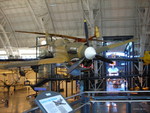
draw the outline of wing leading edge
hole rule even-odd
[[[24,61],[15,61],[9,62],[5,64],[0,64],[0,69],[5,69],[17,67],[32,66],[38,65],[49,64],[59,63],[63,63],[68,61],[68,57],[64,56],[60,55],[62,56],[60,56],[53,58],[42,59],[38,60]]]

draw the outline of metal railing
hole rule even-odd
[[[132,112],[131,103],[137,103],[150,102],[150,91],[112,91],[114,92],[106,91],[85,91],[65,98],[68,102],[70,98],[75,98],[74,99],[74,101],[69,103],[73,108],[75,113],[80,110],[81,110],[80,113],[95,113],[95,110],[91,110],[94,108],[94,104],[97,103],[115,102],[116,103],[126,103],[126,113],[130,113]],[[22,113],[37,113],[39,112],[34,112],[40,108],[36,107],[34,108],[33,108]],[[80,97],[77,99],[75,99],[76,97]],[[78,105],[77,107],[73,107],[76,105]],[[114,96],[111,96],[112,95]]]

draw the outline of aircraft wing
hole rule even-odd
[[[122,45],[126,44],[130,42],[136,41],[138,39],[131,39],[121,42],[113,44],[106,46],[101,47],[96,49],[97,54],[98,53],[109,50],[113,48],[118,47]]]
[[[24,31],[14,31],[17,32],[24,33],[33,34],[44,35],[48,34],[47,35],[58,37],[64,37],[70,39],[80,40],[81,39],[82,41],[82,38],[78,38],[73,36],[64,35],[58,34],[44,33],[40,32],[36,32]],[[85,38],[84,40],[86,41]]]
[[[62,56],[62,55],[57,57],[51,58],[37,60],[25,61],[12,61],[5,64],[0,64],[0,69],[5,69],[17,67],[32,66],[46,64],[61,63],[63,63],[69,60],[68,57],[64,56]]]
[[[43,35],[47,35],[56,37],[60,37],[64,38],[73,39],[79,42],[86,42],[86,39],[85,38],[81,38],[72,36],[57,34],[45,33],[40,32],[36,32],[24,31],[14,31],[17,32],[23,33],[34,34]],[[100,37],[98,36],[100,35],[98,31],[100,29],[96,28],[95,35],[90,37],[89,40],[95,40],[92,38],[96,37]],[[103,40],[99,40],[97,41],[101,41]]]

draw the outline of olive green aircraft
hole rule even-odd
[[[0,64],[0,68],[3,69],[13,68],[16,67],[31,66],[47,64],[60,63],[69,62],[74,58],[79,58],[79,61],[76,62],[78,65],[82,63],[85,59],[90,60],[94,59],[95,58],[101,60],[105,62],[112,63],[109,59],[106,58],[99,55],[101,52],[109,50],[109,49],[117,47],[128,43],[134,41],[134,39],[127,40],[123,42],[118,43],[106,46],[95,48],[91,46],[87,46],[85,43],[81,42],[70,42],[69,40],[64,39],[60,39],[53,41],[47,46],[51,48],[49,51],[48,48],[45,54],[53,55],[51,56],[46,56],[51,58],[40,59],[36,60],[26,61],[21,61],[9,62],[4,64]],[[76,65],[73,69],[77,67]]]
[[[135,39],[126,40],[126,41],[113,44],[106,46],[94,48],[93,46],[89,44],[89,39],[91,40],[92,38],[88,38],[88,30],[86,21],[84,21],[85,33],[85,39],[80,39],[80,42],[79,39],[75,37],[73,38],[76,40],[78,40],[79,41],[72,42],[66,38],[70,37],[72,36],[61,35],[51,34],[47,34],[51,37],[55,36],[60,37],[65,37],[65,39],[63,38],[55,40],[47,41],[46,47],[46,48],[43,53],[44,53],[45,58],[41,59],[34,60],[28,61],[19,61],[11,62],[3,64],[0,64],[0,68],[3,69],[7,69],[16,67],[33,66],[47,64],[52,64],[70,62],[72,59],[77,58],[79,59],[68,69],[68,73],[72,72],[77,67],[84,62],[89,62],[87,61],[95,59],[100,60],[108,63],[112,63],[112,61],[100,55],[100,53],[122,45],[126,44],[130,42],[135,41]],[[18,31],[24,33],[28,33],[30,32],[22,31]],[[37,34],[37,31],[36,33],[32,32],[32,33]]]

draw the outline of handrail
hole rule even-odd
[[[109,99],[108,101],[108,99],[104,100],[94,100],[94,99],[82,104],[82,105],[74,109],[74,111],[76,111],[88,104],[98,102],[120,102],[118,103],[122,102],[121,103],[125,102],[125,103],[140,102],[150,102],[150,99],[143,99],[137,100],[133,100],[129,98],[127,99],[122,100],[124,99],[114,100]],[[111,93],[109,94],[116,93],[150,93],[149,89],[148,91],[89,91],[81,92],[71,96],[64,98],[67,100],[71,98],[73,98],[77,96],[80,96],[86,94],[90,94],[103,93],[101,94],[106,93]],[[22,113],[28,113],[38,109],[40,107],[36,106],[38,107],[35,107],[31,109],[24,112]]]
[[[146,91],[86,91],[83,93],[150,93],[150,90]]]
[[[85,103],[78,107],[74,109],[74,112],[78,110],[86,105],[91,103],[91,101],[87,101],[89,102]]]
[[[126,102],[126,103],[139,102],[150,102],[150,100],[91,100],[90,102],[94,103],[97,102],[115,102],[122,103]]]
[[[75,96],[79,96],[85,93],[83,92],[79,93],[78,93],[71,96],[65,98],[66,100],[72,98],[77,97]]]

